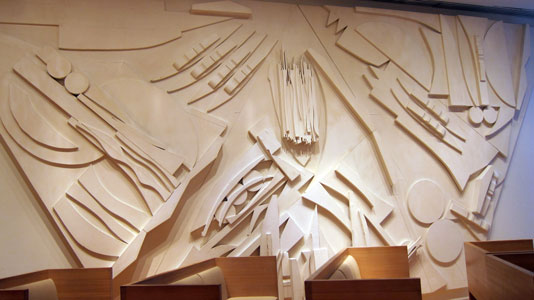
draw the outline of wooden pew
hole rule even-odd
[[[276,264],[276,258],[271,256],[255,257],[221,257],[208,260],[151,277],[129,285],[121,286],[121,299],[131,300],[146,299],[146,295],[150,295],[150,300],[163,299],[170,299],[170,297],[176,297],[180,299],[221,299],[223,289],[226,288],[228,299],[253,296],[273,297],[276,299],[278,292]],[[179,281],[216,267],[220,268],[224,279],[225,287],[220,284],[195,285],[185,284],[181,285]],[[165,290],[157,290],[161,288]],[[152,295],[151,291],[155,291]]]
[[[480,300],[489,299],[534,299],[534,255],[533,240],[523,239],[525,240],[506,240],[498,241],[466,242],[464,245],[466,262],[469,294],[471,298]]]
[[[87,268],[85,269],[52,269],[39,271],[0,279],[0,294],[0,298],[4,299],[28,299],[28,290],[16,290],[17,286],[25,285],[49,279],[53,281],[57,294],[57,299],[61,300],[88,299],[112,299],[112,272],[111,268]],[[15,288],[15,290],[3,290],[3,289]],[[9,297],[18,297],[16,298],[7,298]]]
[[[347,248],[334,256],[305,281],[306,300],[317,300],[336,299],[340,300],[349,299],[421,299],[421,286],[419,278],[410,278],[406,246],[396,247],[379,247]],[[346,280],[328,279],[346,259],[349,254],[356,260],[362,279]]]

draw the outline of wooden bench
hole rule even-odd
[[[181,299],[245,299],[255,299],[276,300],[278,295],[276,258],[272,256],[254,257],[222,257],[208,260],[151,277],[129,285],[121,286],[121,300],[128,300],[151,299],[151,300],[176,298]]]
[[[61,300],[88,299],[112,299],[112,272],[111,268],[87,268],[85,269],[52,269],[39,271],[0,279],[0,299],[57,299]]]
[[[347,248],[334,256],[305,281],[306,300],[319,300],[334,299],[338,300],[353,299],[421,299],[421,286],[419,278],[410,278],[407,251],[406,246],[382,247]],[[357,279],[329,279],[337,271],[350,254],[356,260],[361,278]]]
[[[533,240],[527,239],[523,240],[513,240],[470,242],[464,243],[467,272],[468,286],[470,298],[479,300],[492,299],[534,299],[534,257]]]

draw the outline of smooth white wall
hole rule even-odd
[[[496,211],[493,226],[490,233],[490,239],[534,238],[534,98],[533,93],[529,102],[523,123],[512,158],[508,173]]]

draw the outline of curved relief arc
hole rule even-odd
[[[10,95],[9,98],[10,110],[15,120],[23,132],[39,144],[57,151],[74,151],[78,150],[78,146],[73,144],[73,143],[59,133],[44,117],[39,114],[26,93],[19,88],[13,85],[10,85],[9,90]]]
[[[3,95],[0,96],[0,117],[3,125],[9,135],[20,147],[33,156],[42,161],[51,164],[66,167],[72,167],[88,165],[92,162],[96,161],[102,157],[104,154],[92,147],[83,147],[76,151],[68,152],[56,151],[46,147],[44,147],[37,143],[26,134],[22,130],[17,123],[10,111],[8,96],[7,94],[10,88],[3,89]],[[3,84],[3,87],[12,86],[11,84]]]

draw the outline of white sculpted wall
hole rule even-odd
[[[42,249],[61,266],[112,267],[116,286],[209,258],[223,256],[277,255],[281,298],[303,295],[303,280],[337,252],[348,246],[407,245],[411,277],[421,277],[423,293],[448,297],[465,293],[466,282],[463,241],[487,239],[532,87],[530,66],[531,38],[529,26],[476,17],[427,14],[360,7],[312,6],[250,1],[195,3],[168,0],[102,1],[64,1],[7,1],[1,4],[0,65],[2,76],[0,90],[0,137],[12,163],[2,176],[23,178],[34,195],[19,195],[3,200],[9,209],[20,198],[25,198],[27,217],[42,221],[11,230],[46,240],[42,245],[26,245]],[[1,270],[2,277],[33,271],[15,266]],[[24,222],[12,216],[2,230]],[[17,259],[12,252],[1,259]],[[26,205],[33,196],[39,204]]]

